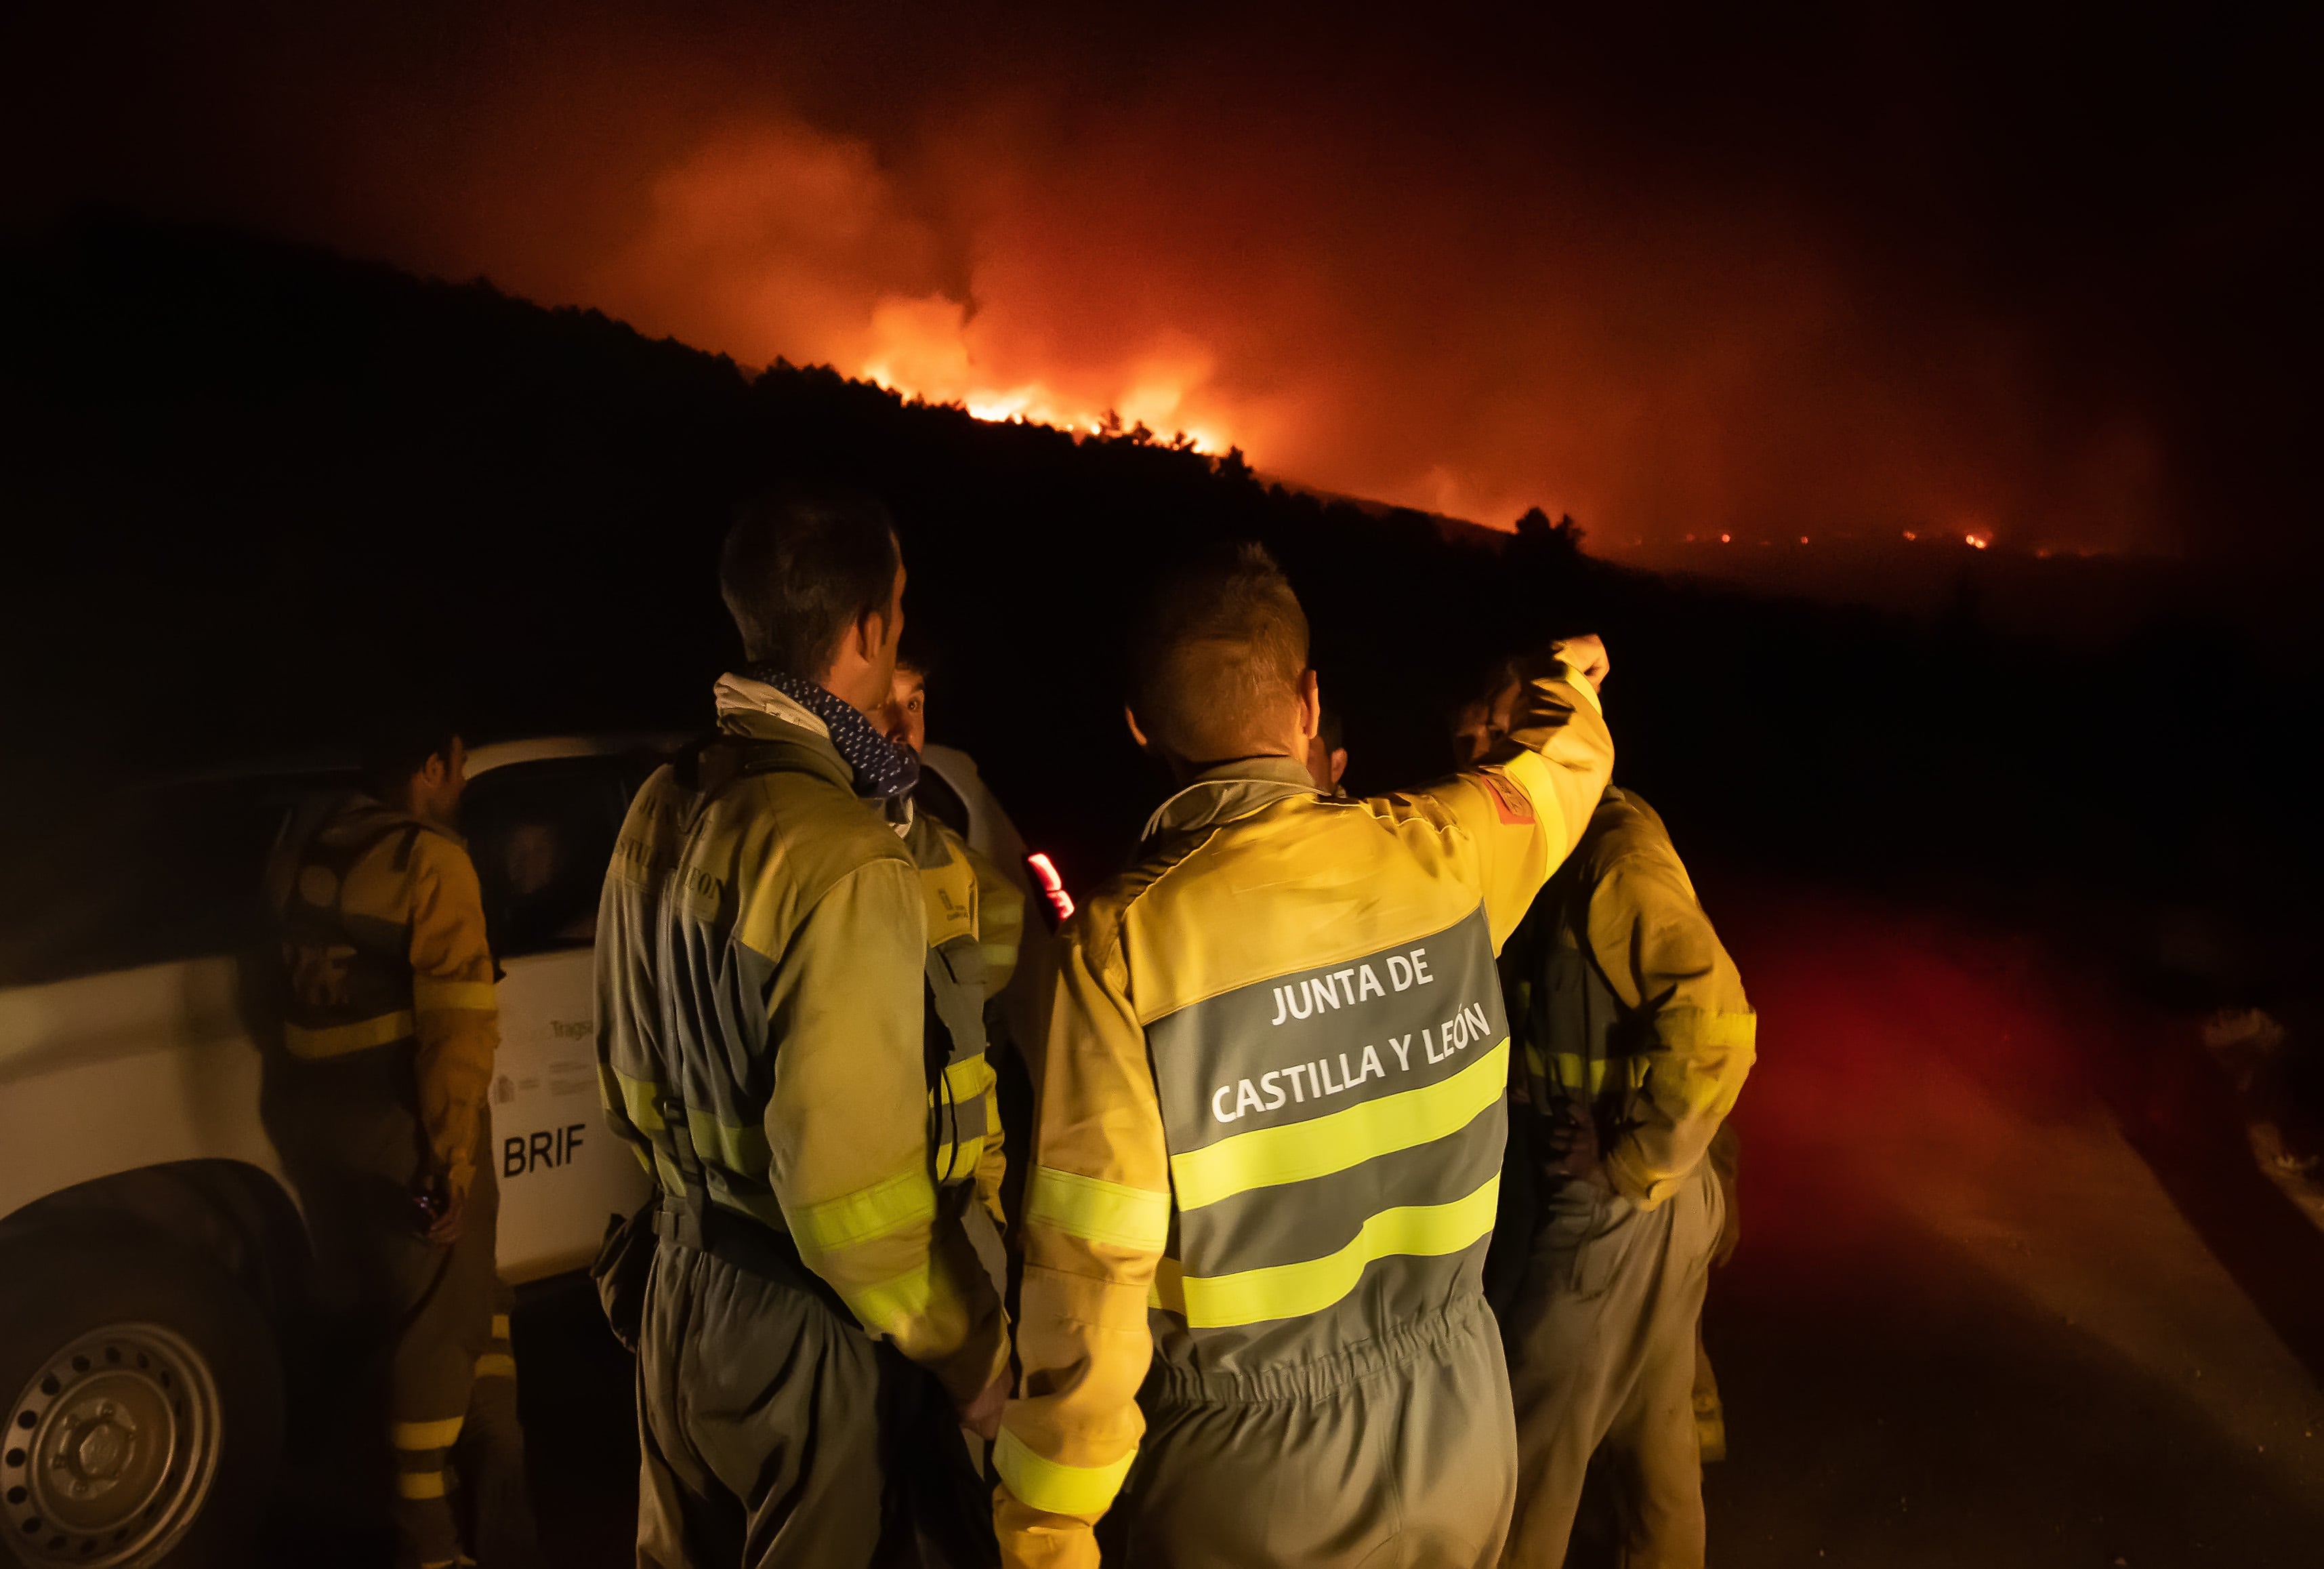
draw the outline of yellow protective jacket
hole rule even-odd
[[[995,1448],[996,1518],[1006,1561],[1025,1565],[1095,1564],[1094,1524],[1112,1502],[1145,1431],[1136,1395],[1155,1358],[1190,1378],[1268,1379],[1352,1349],[1475,1295],[1494,1215],[1506,1128],[1508,1038],[1493,955],[1576,840],[1606,782],[1613,752],[1594,691],[1561,661],[1526,686],[1513,743],[1496,761],[1425,790],[1356,801],[1319,796],[1298,760],[1263,758],[1212,770],[1157,811],[1135,866],[1095,892],[1060,933],[1025,1216],[1021,1384]]]
[[[852,791],[853,775],[818,718],[769,687],[729,677],[721,683],[721,732],[752,747],[753,771],[711,789],[667,765],[642,786],[619,835],[600,906],[595,970],[601,1083],[612,1131],[635,1145],[671,1195],[684,1187],[668,1123],[680,1108],[713,1204],[789,1234],[805,1263],[832,1287],[869,1332],[889,1339],[964,1402],[988,1385],[1006,1364],[1006,1330],[999,1300],[959,1223],[973,1189],[936,1184],[925,1038],[927,926],[920,872],[893,826]]]
[[[1001,1196],[1007,1165],[995,1074],[988,1055],[999,1011],[989,1006],[1008,985],[1017,967],[1025,915],[1024,895],[990,862],[932,814],[917,812],[904,839],[919,871],[927,926],[927,980],[929,1003],[949,1040],[944,1083],[930,1094],[936,1131],[936,1170],[939,1186],[973,1180],[977,1196],[999,1228],[1007,1226]]]
[[[499,1039],[493,974],[477,875],[461,838],[439,826],[394,811],[366,795],[351,795],[336,803],[279,854],[268,874],[268,890],[281,923],[286,972],[284,1047],[297,1059],[321,1060],[380,1049],[409,1049],[413,1055],[418,1109],[437,1167],[456,1194],[465,1194],[473,1179],[479,1123]]]
[[[1669,1198],[1695,1168],[1732,1110],[1755,1058],[1756,1020],[1735,965],[1714,931],[1659,816],[1631,791],[1608,789],[1572,857],[1550,882],[1501,957],[1524,1062],[1526,1098],[1536,1114],[1550,1119],[1586,1112],[1598,1131],[1603,1171],[1615,1190],[1646,1209]]]

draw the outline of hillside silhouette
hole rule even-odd
[[[2000,629],[1967,577],[1948,612],[1922,621],[1620,569],[1580,549],[1582,530],[1535,515],[1508,535],[1266,485],[1246,466],[1129,433],[1107,438],[977,420],[816,369],[778,365],[760,374],[607,319],[238,234],[91,220],[8,244],[0,269],[12,324],[0,386],[8,436],[0,501],[11,525],[0,691],[11,737],[0,800],[19,825],[121,779],[345,746],[353,695],[392,672],[456,692],[472,734],[702,726],[711,680],[737,653],[714,585],[714,548],[736,499],[779,478],[844,478],[884,495],[904,530],[911,617],[940,651],[932,734],[971,749],[1012,812],[1082,886],[1109,871],[1162,789],[1120,727],[1120,632],[1148,579],[1176,553],[1222,537],[1258,537],[1281,558],[1308,605],[1327,699],[1344,713],[1359,790],[1390,788],[1443,767],[1443,712],[1489,657],[1563,630],[1598,628],[1612,645],[1619,778],[1657,802],[1690,856],[2072,925],[2181,1001],[2265,1001],[2300,983],[2317,927],[2305,891],[2319,858],[2298,717],[2311,711],[2315,656],[2185,609],[2073,641]],[[2174,910],[2203,934],[2173,950],[2156,933]]]

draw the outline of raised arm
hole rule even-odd
[[[1007,1361],[1006,1330],[999,1300],[955,1215],[939,1214],[931,1168],[923,1035],[925,918],[918,872],[901,858],[859,866],[823,895],[784,946],[770,1001],[770,1038],[779,1041],[765,1123],[772,1187],[804,1261],[835,1288],[866,1328],[930,1370],[964,1406],[992,1382]]]
[[[1540,888],[1577,844],[1610,775],[1614,751],[1596,686],[1605,669],[1605,651],[1595,637],[1554,642],[1534,664],[1519,685],[1508,733],[1482,764],[1411,797],[1389,798],[1386,807],[1394,813],[1415,808],[1463,831],[1471,860],[1462,873],[1473,881],[1485,904],[1496,952],[1522,919]]]
[[[1004,1414],[993,1460],[1002,1483],[995,1497],[996,1521],[1005,1564],[1085,1569],[1099,1563],[1093,1527],[1111,1505],[1136,1454],[1145,1423],[1134,1398],[1152,1357],[1147,1307],[1170,1223],[1170,1186],[1164,1130],[1147,1061],[1144,1034],[1127,995],[1111,934],[1079,921],[1067,926],[1055,949],[1055,1003],[1038,1091],[1035,1157],[1020,1231],[1025,1252],[1019,1345],[1023,1383]],[[1107,946],[1095,955],[1088,947],[1093,933]]]

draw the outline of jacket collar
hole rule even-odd
[[[831,739],[828,725],[811,710],[771,685],[731,672],[722,675],[713,689],[719,729],[725,734],[792,744],[816,771],[853,793],[855,773]],[[866,802],[900,836],[907,833],[915,816],[908,795],[899,799]]]
[[[366,831],[375,831],[375,825],[383,822],[411,826],[443,837],[465,850],[467,844],[466,839],[454,828],[433,819],[403,811],[388,804],[368,790],[357,789],[339,798],[331,814],[351,822],[358,818],[364,819]]]
[[[824,721],[806,706],[771,685],[731,672],[722,675],[714,688],[714,701],[723,729],[730,714],[763,714],[828,742],[830,730]],[[753,727],[752,733],[761,733],[763,727]]]
[[[1150,816],[1141,834],[1141,843],[1163,834],[1198,830],[1244,817],[1278,801],[1303,795],[1313,797],[1318,793],[1304,761],[1285,756],[1262,756],[1216,764],[1165,800]]]

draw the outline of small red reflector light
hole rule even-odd
[[[1053,906],[1060,921],[1068,918],[1074,914],[1074,903],[1064,887],[1061,877],[1051,859],[1044,853],[1034,852],[1028,854],[1026,860],[1042,891]]]

